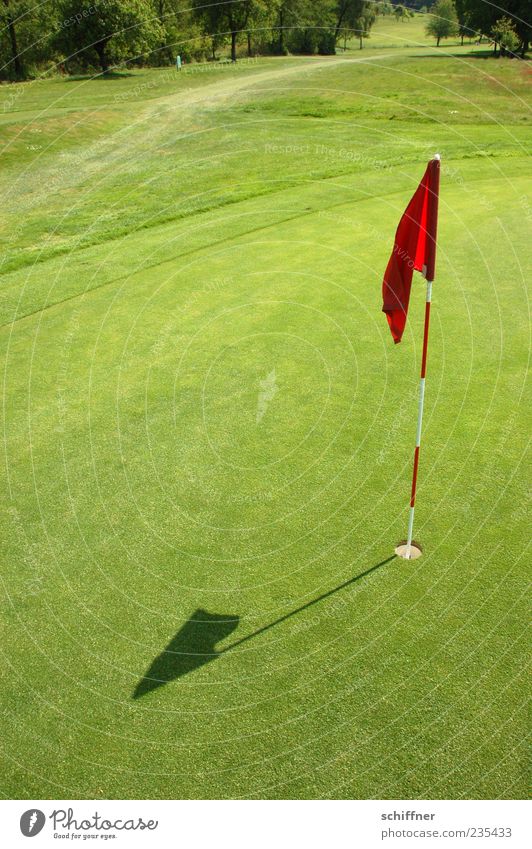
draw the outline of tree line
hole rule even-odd
[[[529,47],[531,36],[530,16],[531,0],[503,0],[504,5],[499,6],[485,0],[437,0],[430,8],[431,15],[426,26],[427,33],[435,38],[438,47],[442,39],[457,35],[461,36],[462,44],[466,37],[479,41],[485,38],[494,45],[494,55],[505,55],[514,56],[518,54],[524,57]]]
[[[162,65],[173,63],[178,52],[185,62],[215,59],[221,50],[229,50],[232,61],[236,61],[239,50],[243,49],[251,55],[261,53],[334,53],[338,42],[348,31],[368,33],[381,8],[391,7],[389,3],[376,3],[369,0],[43,0],[0,0],[0,79],[23,79],[56,67],[68,74],[98,68],[104,73],[124,62],[134,65]]]
[[[419,9],[421,0],[393,4],[384,0],[248,0],[94,0],[0,0],[0,80],[22,80],[48,73],[80,73],[97,70],[105,74],[120,66],[169,65],[180,54],[184,62],[214,60],[227,51],[232,62],[243,52],[248,55],[302,53],[332,54],[356,34],[362,47],[378,15],[393,15],[401,21],[414,13],[407,6]],[[499,44],[512,53],[518,49],[525,55],[530,39],[530,26],[525,23],[530,0],[503,0],[507,13],[501,20],[501,8],[482,0],[455,0],[436,0],[448,6],[439,16],[446,32],[435,34],[437,41],[457,32],[499,38]],[[430,8],[432,0],[424,0],[424,6]]]

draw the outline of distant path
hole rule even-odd
[[[324,69],[345,64],[358,64],[393,57],[394,51],[390,49],[378,54],[365,57],[342,57],[334,56],[318,59],[307,57],[296,60],[294,64],[277,69],[260,71],[249,76],[241,76],[210,83],[200,88],[184,92],[176,92],[176,94],[164,95],[151,102],[159,104],[164,101],[173,101],[179,96],[179,105],[194,106],[214,98],[219,102],[220,98],[224,98],[253,87],[264,82],[274,82],[289,77],[311,73]]]
[[[269,68],[215,81],[187,90],[180,89],[148,100],[135,100],[131,120],[112,132],[95,140],[80,143],[76,148],[62,151],[60,156],[39,164],[40,180],[32,185],[31,195],[19,190],[22,180],[26,179],[30,169],[29,165],[14,178],[9,168],[0,180],[0,191],[11,212],[23,214],[29,209],[48,202],[50,186],[58,186],[62,189],[73,190],[89,181],[113,179],[117,169],[124,166],[124,149],[127,145],[129,161],[143,156],[146,148],[156,149],[175,137],[176,131],[183,133],[190,127],[191,115],[196,108],[211,108],[226,107],[238,93],[252,93],[263,85],[299,76],[303,78],[318,71],[351,63],[356,64],[369,62],[394,56],[393,49],[372,56],[352,58],[334,56],[321,58],[303,57],[290,65],[278,68]],[[85,121],[85,112],[80,110],[80,117],[74,118],[74,126]],[[67,127],[62,134],[67,135]]]

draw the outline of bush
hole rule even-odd
[[[317,49],[319,36],[317,32],[314,28],[301,28],[292,32],[289,44],[291,51],[295,53],[308,54],[314,54]]]
[[[513,27],[511,20],[507,17],[503,17],[496,22],[491,31],[491,35],[495,43],[500,47],[500,55],[515,54],[519,45],[519,39]]]
[[[319,55],[334,55],[336,51],[335,33],[331,30],[320,31],[318,39],[317,46]]]

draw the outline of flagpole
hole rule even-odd
[[[421,440],[425,390],[431,303],[432,299],[432,283],[434,279],[435,269],[440,169],[440,154],[435,154],[433,161],[434,165],[431,174],[427,218],[427,261],[424,275],[427,282],[422,357],[419,394],[417,426],[414,456],[412,481],[408,528],[406,546],[400,545],[397,552],[405,559],[412,559],[421,555],[421,549],[412,543],[419,458]]]

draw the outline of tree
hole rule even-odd
[[[467,0],[455,0],[455,5],[458,23],[458,33],[461,39],[461,45],[463,46],[465,36],[470,38],[475,35],[475,31],[470,27],[469,14],[467,8]]]
[[[371,7],[367,6],[359,19],[357,28],[359,39],[359,49],[363,49],[363,38],[370,38],[370,31],[374,23],[375,23],[376,15]]]
[[[205,4],[202,0],[194,0],[192,7],[193,14],[196,21],[203,31],[211,40],[212,58],[216,59],[216,49],[224,45],[227,38],[227,33],[223,18],[223,7],[218,3]]]
[[[125,57],[130,59],[151,49],[161,42],[162,31],[159,22],[153,18],[152,11],[146,3],[141,0],[105,0],[104,4],[96,6],[85,6],[82,0],[61,0],[60,5],[62,25],[55,42],[62,49],[74,56],[82,55],[89,61],[95,58],[104,74],[108,73],[111,64]]]
[[[499,18],[501,10],[500,6],[485,2],[485,0],[460,0],[466,17],[466,22],[472,30],[480,35],[490,38],[492,29],[496,24]],[[528,50],[530,41],[532,37],[532,28],[530,22],[530,0],[505,0],[503,5],[506,16],[510,19],[519,39],[519,54],[524,58]]]
[[[499,55],[502,56],[507,54],[514,55],[519,45],[519,39],[513,27],[512,22],[508,17],[501,17],[492,28],[491,32],[495,45],[499,45]]]
[[[406,8],[402,5],[396,5],[393,9],[393,13],[397,21],[404,20],[409,16]]]
[[[4,18],[6,29],[9,36],[10,49],[11,55],[10,60],[13,66],[15,78],[20,79],[23,77],[23,70],[22,61],[19,52],[17,40],[17,36],[15,22],[17,16],[14,9],[12,0],[3,0],[4,8],[2,17]]]
[[[248,23],[254,15],[258,15],[267,9],[266,0],[226,0],[220,3],[207,4],[202,0],[193,0],[193,7],[198,18],[203,21],[207,33],[211,36],[225,33],[229,34],[231,42],[231,62],[237,62],[236,48],[238,36],[247,31]]]
[[[34,76],[36,65],[43,61],[49,62],[55,56],[51,43],[51,33],[56,30],[58,23],[57,9],[52,2],[36,3],[32,0],[0,0],[0,79],[19,80]]]
[[[338,21],[338,3],[325,0],[318,2],[314,0],[291,0],[284,2],[277,0],[277,10],[281,10],[278,18],[279,24],[280,52],[292,51],[305,54],[312,54],[317,51],[321,54],[334,54],[340,30],[335,29]],[[355,0],[362,5],[365,0]],[[345,5],[346,10],[353,0]]]
[[[450,37],[458,33],[458,25],[456,11],[453,0],[438,0],[432,8],[429,19],[426,25],[426,33],[436,39],[436,46],[439,47],[441,39]]]
[[[159,21],[161,33],[160,51],[159,52],[160,57],[166,57],[169,62],[173,62],[174,58],[174,52],[172,48],[167,45],[167,36],[170,29],[170,23],[169,19],[173,10],[170,5],[169,0],[153,0],[153,5]]]
[[[248,57],[252,56],[254,51],[259,52],[256,47],[264,42],[264,33],[268,31],[275,19],[275,9],[271,9],[266,3],[253,2],[251,6],[250,14],[248,18],[246,35],[247,37],[247,51]],[[252,36],[255,32],[255,47],[253,47],[252,40]]]
[[[305,0],[278,0],[278,4],[275,12],[277,20],[278,46],[278,51],[282,56],[287,52],[286,43],[286,32],[289,32],[297,25],[301,26],[306,20],[308,16],[308,8]]]
[[[246,28],[252,9],[252,0],[230,0],[222,10],[222,19],[226,19],[231,39],[231,61],[236,63],[236,46],[238,34]]]
[[[202,60],[213,47],[211,41],[205,35],[203,27],[190,9],[190,3],[186,0],[141,0],[150,18],[157,17],[160,30],[160,38],[158,48],[152,51],[149,62],[150,65],[174,64],[178,53],[184,62],[189,62],[193,59]],[[101,2],[105,4],[106,0],[94,0],[94,2]]]
[[[529,47],[529,44],[532,37],[532,28],[530,10],[530,0],[505,0],[504,7],[511,21],[513,28],[517,34],[519,41],[519,49],[521,57],[524,58]],[[493,6],[494,13],[499,13],[500,9],[495,6]]]
[[[337,0],[334,11],[336,20],[334,31],[334,36],[335,42],[337,41],[341,30],[344,26],[351,29],[356,29],[357,25],[366,5],[365,0]]]
[[[217,59],[216,51],[221,48],[225,46],[227,42],[227,38],[224,34],[218,33],[214,33],[210,36],[211,50],[211,57],[212,61],[216,61]]]

